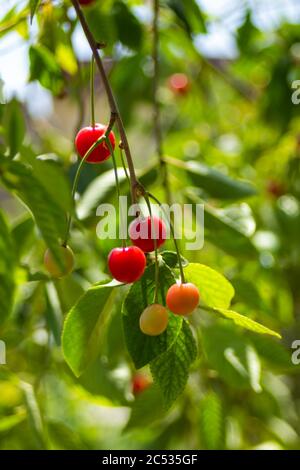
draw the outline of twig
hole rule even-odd
[[[111,115],[116,121],[123,146],[126,157],[130,177],[131,187],[131,196],[133,205],[137,202],[137,193],[140,187],[140,184],[137,179],[131,154],[126,133],[118,107],[111,87],[106,75],[102,60],[99,54],[97,45],[90,30],[77,0],[71,0],[75,9],[85,35],[93,53],[98,70],[99,70],[110,107]]]
[[[156,145],[156,149],[159,161],[162,177],[162,181],[165,191],[166,201],[170,206],[171,202],[171,195],[167,163],[165,162],[163,152],[163,144],[162,140],[160,106],[158,98],[159,72],[159,28],[158,24],[159,20],[159,0],[153,0],[153,47],[152,56],[154,69],[153,80],[153,103],[154,111],[153,115],[154,121],[154,130]]]

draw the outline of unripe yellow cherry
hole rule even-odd
[[[64,267],[60,267],[49,248],[47,249],[44,256],[44,264],[46,269],[52,277],[57,278],[61,278],[66,276],[73,270],[74,264],[74,256],[73,252],[69,246],[62,246],[58,248],[60,248]]]
[[[168,323],[168,313],[167,309],[163,306],[159,304],[152,304],[145,308],[140,317],[139,325],[142,332],[147,335],[152,336],[157,336],[164,332],[167,327]]]

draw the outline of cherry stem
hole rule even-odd
[[[159,278],[159,274],[158,253],[158,249],[157,245],[156,230],[154,236],[155,257],[155,286],[154,299],[154,303],[158,303],[158,298]],[[144,196],[148,209],[151,220],[153,224],[153,229],[155,230],[154,222],[154,218],[153,218],[151,205],[148,195],[149,197],[148,193],[145,193]],[[150,236],[152,237],[152,226]]]
[[[174,227],[173,223],[169,217],[169,220],[168,220],[173,240],[177,256],[180,273],[181,281],[184,285],[185,281],[186,283],[185,279],[180,251],[178,245],[175,235]],[[159,205],[163,211],[166,216],[168,216],[167,215],[161,202],[152,194],[148,192],[147,191],[147,195]]]
[[[91,117],[91,124],[94,129],[95,127],[95,109],[94,94],[95,96],[94,89],[95,87],[94,82],[94,57],[93,54],[91,59],[90,74],[90,97]]]
[[[116,185],[117,191],[118,204],[119,208],[121,225],[123,228],[123,215],[120,204],[120,197],[121,193],[120,190],[120,186],[118,174],[118,170],[115,157],[114,150],[110,141],[109,136],[106,135],[106,143],[109,149],[110,153],[112,157],[114,172]],[[124,238],[121,239],[122,243],[122,247],[125,248],[126,244],[126,242]]]
[[[126,177],[128,182],[129,182],[130,185],[130,180],[127,170],[124,159],[123,152],[122,148],[120,148],[120,157],[121,161],[124,171]]]
[[[85,154],[80,163],[77,169],[73,183],[71,197],[72,195],[72,199],[73,207],[75,207],[75,197],[78,185],[80,175],[84,164],[89,156],[100,144],[104,142],[106,138],[106,133],[105,135],[100,137],[88,150]],[[72,215],[70,212],[68,215],[67,221],[67,225],[66,234],[62,246],[66,246],[67,244],[70,232],[72,220]]]

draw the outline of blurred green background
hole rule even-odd
[[[168,168],[173,202],[205,204],[205,243],[202,250],[182,253],[191,261],[205,263],[225,275],[235,287],[234,309],[282,333],[281,341],[244,332],[224,320],[213,320],[201,309],[193,325],[201,347],[185,391],[168,412],[163,409],[147,368],[137,376],[124,344],[120,312],[124,289],[113,306],[99,357],[78,380],[74,377],[61,354],[60,335],[65,314],[89,285],[107,277],[106,256],[119,241],[98,240],[96,209],[100,203],[117,201],[110,160],[99,166],[85,166],[79,185],[78,223],[74,224],[70,244],[76,256],[76,269],[68,278],[54,282],[48,279],[42,264],[46,240],[60,229],[51,225],[55,216],[51,202],[62,211],[69,211],[72,180],[78,164],[73,141],[78,128],[89,124],[89,70],[91,54],[69,1],[41,1],[31,24],[29,1],[10,0],[0,5],[0,74],[1,80],[0,111],[0,338],[6,346],[6,364],[0,365],[0,449],[199,449],[300,449],[300,394],[299,365],[292,363],[292,343],[300,338],[300,105],[292,103],[293,82],[300,79],[300,9],[298,1],[220,1],[162,0],[160,4],[159,84],[158,89],[164,152]],[[153,68],[152,1],[102,0],[83,10],[96,40],[106,45],[101,54],[121,111],[137,169],[148,188],[164,201],[166,197],[155,147],[152,88]],[[109,119],[109,110],[100,77],[96,75],[96,120],[106,123]],[[13,172],[1,179],[8,156],[33,168],[35,181]],[[171,86],[170,77],[176,73],[185,74],[189,84],[182,93]],[[41,221],[35,225],[32,214]]]

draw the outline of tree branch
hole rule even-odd
[[[170,205],[171,203],[171,195],[167,163],[164,159],[161,125],[161,120],[160,105],[158,99],[159,71],[159,28],[158,24],[159,20],[159,0],[153,0],[153,47],[152,56],[154,69],[153,80],[153,103],[154,111],[153,115],[154,125],[154,132],[156,144],[156,149],[159,160],[160,167],[162,175],[162,182],[165,189],[166,202]]]
[[[132,158],[126,133],[118,107],[117,103],[113,94],[113,92],[107,77],[105,71],[101,58],[99,54],[97,45],[89,28],[83,13],[79,5],[78,0],[71,0],[75,9],[85,35],[91,48],[97,66],[101,76],[109,104],[111,113],[111,119],[116,121],[121,139],[127,162],[130,177],[131,187],[131,194],[132,202],[136,204],[137,196],[137,191],[140,185],[137,179]]]

